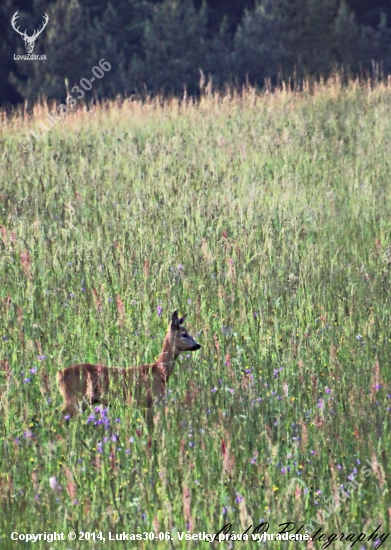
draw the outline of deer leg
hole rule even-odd
[[[153,433],[154,425],[154,420],[153,409],[152,405],[147,408],[147,413],[146,417],[147,423],[148,432],[151,434]]]

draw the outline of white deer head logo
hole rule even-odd
[[[34,48],[36,39],[46,26],[49,20],[48,16],[45,12],[43,25],[41,29],[34,32],[32,36],[27,35],[27,28],[24,32],[20,32],[19,27],[15,27],[18,16],[18,12],[17,10],[11,21],[11,24],[14,30],[19,34],[20,34],[25,42],[25,46],[27,53],[31,54]]]

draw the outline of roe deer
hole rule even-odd
[[[161,400],[164,396],[168,380],[174,369],[174,363],[181,352],[199,350],[201,346],[188,333],[182,325],[186,317],[178,318],[178,312],[174,311],[163,344],[163,348],[157,361],[151,364],[128,368],[110,367],[85,363],[73,365],[57,373],[58,388],[64,399],[63,410],[72,416],[78,412],[80,400],[89,405],[96,403],[108,404],[111,399],[116,398],[129,403],[133,400],[141,407],[146,407],[148,411],[147,423],[151,428],[151,422],[153,418],[152,405],[154,399]]]

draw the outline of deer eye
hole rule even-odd
[[[188,335],[186,333],[182,333],[182,337],[187,337]]]

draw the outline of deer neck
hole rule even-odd
[[[167,379],[172,373],[174,369],[174,363],[178,356],[179,352],[175,350],[175,347],[172,334],[167,334],[164,341],[162,350],[158,360],[158,364],[162,366],[165,372]]]

